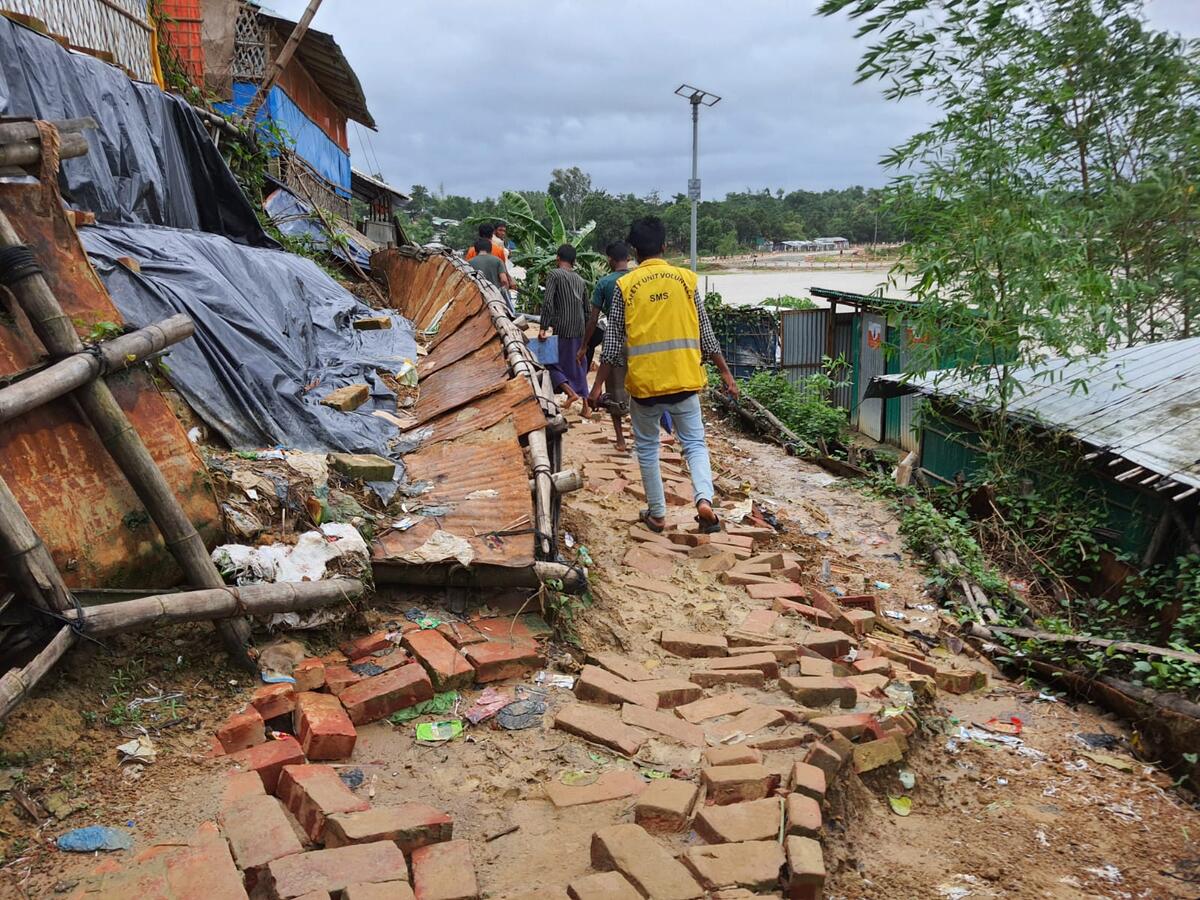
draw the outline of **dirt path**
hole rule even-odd
[[[916,775],[915,789],[903,789],[896,765],[843,780],[825,821],[827,896],[844,898],[973,897],[1200,897],[1200,816],[1170,787],[1169,778],[1130,757],[1128,730],[1095,710],[1007,681],[984,664],[958,656],[954,665],[988,668],[992,686],[984,692],[962,695],[939,694],[902,767]],[[18,779],[35,799],[61,793],[82,806],[42,829],[32,825],[10,795],[0,808],[0,833],[5,843],[0,896],[46,896],[72,887],[97,861],[49,848],[53,836],[79,824],[132,824],[137,850],[157,841],[181,839],[218,814],[218,782],[229,763],[205,757],[215,727],[250,694],[246,680],[225,668],[210,630],[198,627],[118,642],[119,657],[78,658],[10,721],[0,743],[7,755],[45,744]],[[483,894],[493,898],[562,898],[564,885],[589,871],[589,840],[597,827],[631,820],[632,798],[556,810],[546,797],[546,784],[583,779],[631,766],[620,756],[548,727],[513,732],[477,727],[464,739],[434,747],[417,744],[411,726],[379,722],[362,727],[351,764],[362,769],[376,805],[421,800],[453,815],[456,838],[469,839]],[[617,651],[658,677],[687,670],[653,641],[662,628],[722,634],[764,605],[685,558],[666,574],[635,572],[623,564],[639,502],[624,486],[631,465],[611,451],[600,423],[571,429],[565,455],[586,469],[587,487],[567,498],[563,526],[592,556],[593,605],[576,613],[578,637],[587,652]],[[884,505],[779,450],[717,429],[712,446],[727,504],[746,496],[773,500],[788,531],[771,543],[802,558],[811,577],[830,556],[834,586],[852,594],[881,581],[884,608],[907,617],[890,623],[935,635],[939,616],[923,595],[923,577],[899,545],[895,519]],[[182,722],[158,734],[159,760],[134,780],[116,767],[113,748],[125,738],[104,720],[102,701],[118,672],[126,672],[134,695],[181,690],[187,697]],[[651,739],[637,756],[639,768],[694,771],[701,751]],[[958,728],[1016,715],[1025,723],[1020,749],[962,739]],[[1079,755],[1078,734],[1112,734],[1117,746],[1103,752],[1132,769],[1124,772]],[[405,592],[379,598],[370,626],[416,604],[434,611],[438,598]],[[583,654],[550,647],[551,667],[577,670]],[[511,615],[527,598],[519,595],[488,595],[486,603]],[[904,819],[888,810],[888,793],[911,796],[913,813]],[[767,768],[786,772],[797,750],[767,751]],[[698,841],[686,833],[661,839],[677,853]],[[551,691],[551,713],[574,701],[569,691]],[[336,641],[328,637],[309,646],[313,653],[325,653]],[[685,506],[672,511],[680,523],[689,516]]]

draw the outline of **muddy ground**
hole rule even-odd
[[[1039,686],[1008,681],[983,661],[959,659],[956,664],[987,668],[992,678],[988,691],[962,696],[940,694],[903,767],[916,775],[915,789],[903,790],[895,766],[844,781],[826,828],[827,896],[845,898],[1089,897],[1192,898],[1200,897],[1200,813],[1166,775],[1129,754],[1131,732],[1110,716]],[[3,727],[0,750],[19,770],[0,777],[0,897],[42,897],[70,887],[97,860],[53,850],[53,838],[72,827],[96,823],[130,826],[138,849],[154,842],[181,838],[217,812],[219,776],[227,766],[207,755],[215,726],[249,697],[253,683],[227,666],[210,628],[197,626],[122,639],[78,652]],[[557,731],[472,729],[467,738],[433,748],[416,744],[411,727],[381,723],[362,727],[353,765],[361,767],[378,804],[418,799],[444,808],[455,817],[455,836],[471,839],[481,886],[489,897],[546,895],[588,869],[588,838],[598,826],[627,818],[631,799],[556,811],[544,797],[542,784],[572,772],[593,772],[629,764]],[[667,627],[716,632],[737,623],[753,606],[740,588],[726,586],[686,561],[667,582],[622,567],[639,502],[612,479],[615,458],[597,425],[573,428],[567,439],[566,458],[587,470],[588,486],[565,503],[564,528],[592,554],[593,603],[574,615],[579,644],[585,650],[617,649],[651,669],[670,672],[673,660],[651,641],[653,631]],[[885,607],[908,617],[900,625],[937,631],[921,571],[902,549],[895,518],[882,502],[777,450],[716,425],[712,453],[728,502],[747,496],[772,499],[787,530],[776,542],[810,560],[815,574],[824,555],[833,560],[833,583],[852,593],[878,581],[891,585],[882,594]],[[959,726],[1015,715],[1024,722],[1022,749],[957,738]],[[143,768],[118,767],[114,748],[142,727],[154,737],[158,760]],[[433,608],[439,597],[397,591],[378,598],[370,622],[415,605]],[[1129,772],[1083,757],[1079,734],[1111,734],[1115,747],[1105,752]],[[652,742],[649,762],[660,767],[695,765],[699,753]],[[17,800],[21,794],[61,815],[36,824]],[[913,812],[903,819],[889,810],[888,793],[912,796]],[[134,717],[119,711],[130,700],[173,694],[183,698],[144,704]],[[491,594],[482,601],[510,612],[529,598]],[[303,636],[314,652],[324,652],[343,635]],[[560,669],[572,665],[566,644],[550,654]],[[558,691],[550,707],[570,698]]]

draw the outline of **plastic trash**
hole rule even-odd
[[[71,852],[85,852],[129,850],[133,847],[133,836],[124,829],[106,826],[93,825],[72,830],[61,835],[56,842],[58,849]]]
[[[912,799],[906,796],[896,796],[888,795],[889,804],[893,812],[899,816],[906,817],[911,813],[912,807]]]
[[[358,767],[343,769],[338,771],[338,776],[349,789],[354,790],[362,785],[365,777],[362,769]]]
[[[535,674],[533,679],[535,683],[550,687],[571,690],[575,684],[575,678],[570,675],[554,672],[547,670],[541,670]]]
[[[513,697],[506,691],[493,687],[489,687],[482,692],[465,715],[467,721],[474,725],[492,718],[505,706],[513,701]]]
[[[444,742],[461,735],[464,728],[462,721],[457,719],[427,723],[421,723],[417,725],[415,731],[417,740],[427,742]]]
[[[149,736],[141,736],[120,745],[116,748],[119,764],[129,763],[148,764],[155,762],[157,752]]]
[[[877,580],[873,582],[874,589],[882,591],[887,591],[891,589],[890,583]]]
[[[911,770],[903,769],[898,772],[898,777],[901,784],[906,790],[912,790],[916,783],[916,776]]]
[[[397,711],[390,716],[388,720],[394,724],[402,724],[424,715],[443,714],[453,710],[458,700],[458,695],[457,691],[452,690],[435,694],[433,698],[419,703],[411,707]]]
[[[497,715],[497,720],[501,727],[507,730],[521,730],[539,725],[546,710],[546,704],[544,700],[534,697],[517,700],[500,709]]]

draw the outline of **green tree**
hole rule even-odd
[[[576,166],[566,169],[554,168],[548,192],[561,209],[570,230],[575,232],[578,228],[581,214],[584,203],[592,192],[591,177]]]
[[[872,40],[859,65],[859,80],[880,79],[889,98],[923,97],[940,112],[936,122],[890,152],[884,163],[897,172],[886,202],[909,237],[908,252],[897,271],[914,279],[919,306],[917,329],[927,338],[917,368],[948,368],[984,388],[1002,415],[1016,388],[1011,372],[1019,365],[1039,366],[1047,356],[1076,356],[1097,351],[1113,342],[1169,338],[1195,330],[1196,295],[1179,293],[1180,285],[1195,284],[1198,261],[1179,254],[1196,236],[1195,196],[1198,90],[1195,44],[1146,28],[1140,0],[825,0],[819,11],[827,16],[843,11],[864,21],[859,32]],[[869,199],[856,217],[874,216]]]

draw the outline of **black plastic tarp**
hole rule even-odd
[[[147,83],[132,82],[122,70],[93,57],[69,51],[51,39],[0,16],[0,116],[60,119],[92,116],[100,127],[86,132],[90,150],[85,156],[61,161],[60,189],[71,206],[93,212],[103,222],[161,225],[220,234],[240,243],[274,246],[195,113],[184,100]]]
[[[391,329],[355,330],[354,319],[381,315],[342,288],[309,259],[270,249],[250,247],[207,233],[148,226],[101,225],[80,229],[82,241],[115,303],[130,324],[141,327],[177,313],[187,313],[195,323],[195,337],[174,347],[165,361],[170,380],[205,422],[234,448],[245,449],[280,446],[315,451],[372,452],[395,456],[386,443],[398,433],[395,423],[371,414],[378,409],[395,414],[396,398],[378,377],[377,369],[394,373],[417,358],[412,326],[405,318],[393,314]],[[355,383],[368,383],[372,398],[355,412],[341,412],[318,402],[336,388]],[[139,262],[139,274],[116,261],[125,255]]]

